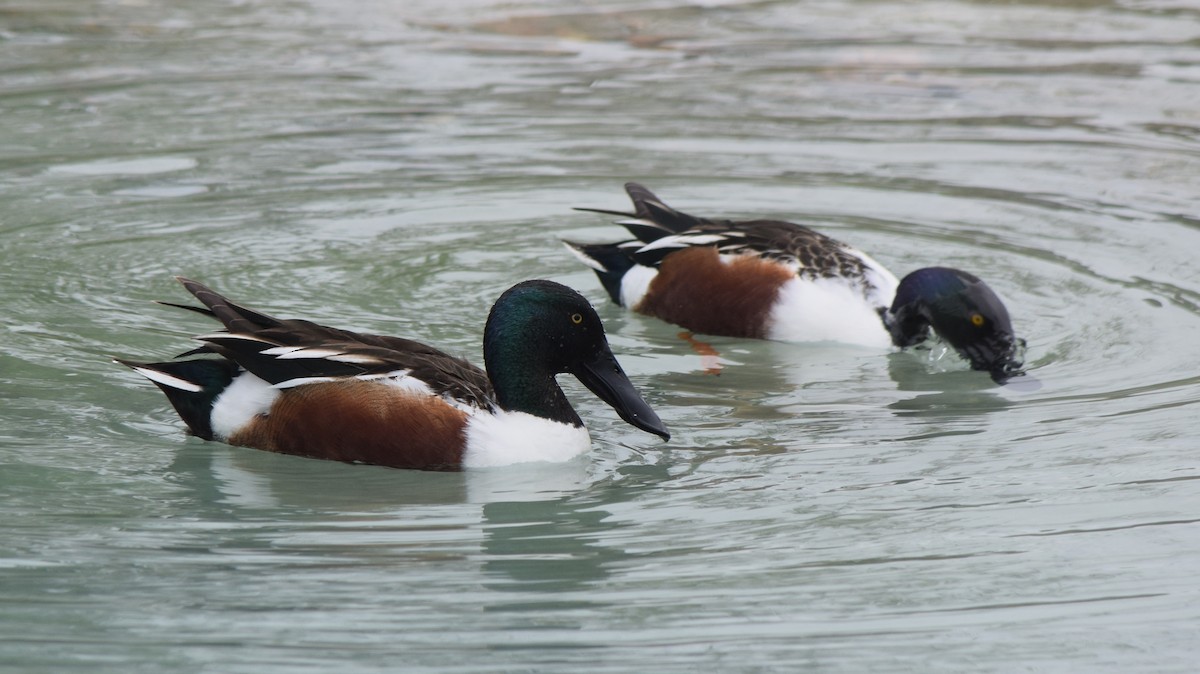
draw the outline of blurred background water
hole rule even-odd
[[[0,2],[0,527],[0,670],[18,672],[645,671],[1192,672],[1200,652],[1200,466],[1194,414],[1200,413],[1200,212],[1200,5],[1173,0],[683,2],[438,0],[9,0]],[[200,279],[253,307],[339,326],[419,338],[480,362],[479,336],[490,302],[514,281],[546,277],[580,288],[598,307],[620,360],[675,433],[665,444],[624,424],[572,380],[564,383],[595,438],[593,454],[573,463],[443,475],[281,457],[187,438],[159,391],[107,359],[170,357],[210,325],[150,300],[184,300],[173,273]],[[867,251],[898,274],[938,263],[975,271],[1007,300],[1040,390],[1001,388],[942,354],[706,339],[721,355],[718,377],[671,327],[613,307],[592,274],[560,249],[558,239],[614,240],[623,230],[571,206],[624,209],[623,181],[640,180],[679,209],[710,216],[779,217],[809,224]]]

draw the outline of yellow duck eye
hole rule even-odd
[[[575,313],[571,315],[571,320],[574,324],[578,325],[582,323],[583,319],[583,315],[579,313]]]
[[[974,313],[970,315],[970,320],[973,325],[977,327],[981,327],[985,324],[985,319],[980,313]]]

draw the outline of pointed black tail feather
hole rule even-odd
[[[638,217],[636,214],[627,212],[596,208],[588,207],[573,207],[572,210],[584,212],[590,212],[614,216],[626,218],[634,218]]]
[[[640,184],[634,182],[630,182],[625,184],[625,190],[634,204],[637,217],[651,221],[673,233],[681,233],[709,221],[677,210],[667,205],[652,192]]]
[[[614,302],[621,305],[621,283],[624,276],[635,263],[628,253],[617,244],[586,244],[567,241],[563,241],[570,251],[578,257],[593,270]]]
[[[144,363],[119,359],[112,359],[117,363],[127,366],[149,379],[161,389],[192,434],[206,440],[214,440],[211,422],[211,414],[214,401],[229,385],[238,373],[238,366],[229,360],[202,359],[171,362]]]
[[[634,204],[636,216],[642,218],[653,219],[654,214],[650,209],[650,203],[658,206],[660,210],[672,210],[656,195],[647,188],[639,183],[633,181],[625,183],[624,188],[629,197]]]
[[[575,210],[619,216],[630,220],[617,223],[628,229],[633,236],[645,243],[651,243],[665,236],[683,232],[710,221],[675,210],[668,206],[652,192],[638,183],[630,182],[625,184],[625,189],[634,205],[635,212],[631,213],[604,209],[577,207]]]
[[[155,303],[158,304],[186,310],[201,314],[215,319],[215,314],[209,309],[205,307],[200,307],[172,302],[159,300],[155,300]]]
[[[279,326],[280,321],[274,317],[240,306],[204,285],[181,276],[174,277],[194,296],[208,308],[207,312],[203,309],[190,307],[183,305],[171,305],[182,308],[186,308],[202,313],[209,313],[222,323],[229,332],[244,332],[251,333],[259,329]]]
[[[636,214],[601,209],[582,207],[575,207],[574,210],[586,212],[591,212],[622,217],[626,219],[616,223],[628,230],[635,238],[644,243],[652,243],[666,236],[672,235],[676,232],[662,225],[655,223],[648,219],[639,219]]]

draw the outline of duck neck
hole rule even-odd
[[[902,304],[893,303],[892,308],[880,308],[879,312],[884,326],[888,333],[894,346],[903,348],[913,346],[926,341],[930,333],[930,322],[917,303]]]
[[[583,426],[582,421],[567,399],[555,378],[555,373],[542,362],[528,353],[523,342],[512,349],[490,343],[485,345],[485,366],[499,405],[505,411],[520,412],[574,426]]]
[[[931,325],[929,304],[936,290],[930,283],[930,277],[936,275],[940,270],[929,268],[910,273],[898,285],[892,304],[889,308],[880,308],[880,315],[894,345],[898,347],[909,347],[922,343],[929,337]]]

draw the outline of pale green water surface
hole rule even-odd
[[[1193,672],[1200,657],[1200,211],[1200,5],[1176,0],[699,2],[432,0],[0,0],[0,598],[0,670],[31,673],[546,672]],[[277,456],[190,439],[157,389],[107,359],[170,357],[210,325],[150,300],[184,300],[172,274],[194,276],[257,308],[345,327],[416,337],[479,361],[479,337],[490,302],[516,280],[545,276],[577,287],[597,305],[619,358],[675,434],[668,444],[632,428],[573,381],[564,382],[594,437],[594,452],[572,464],[452,474],[410,472]],[[726,369],[713,377],[673,327],[621,312],[557,239],[612,240],[623,230],[571,206],[626,207],[620,184],[634,179],[695,214],[793,218],[862,247],[898,273],[938,263],[976,271],[1008,301],[1040,390],[1004,389],[937,352],[891,353],[845,347],[710,340]]]

